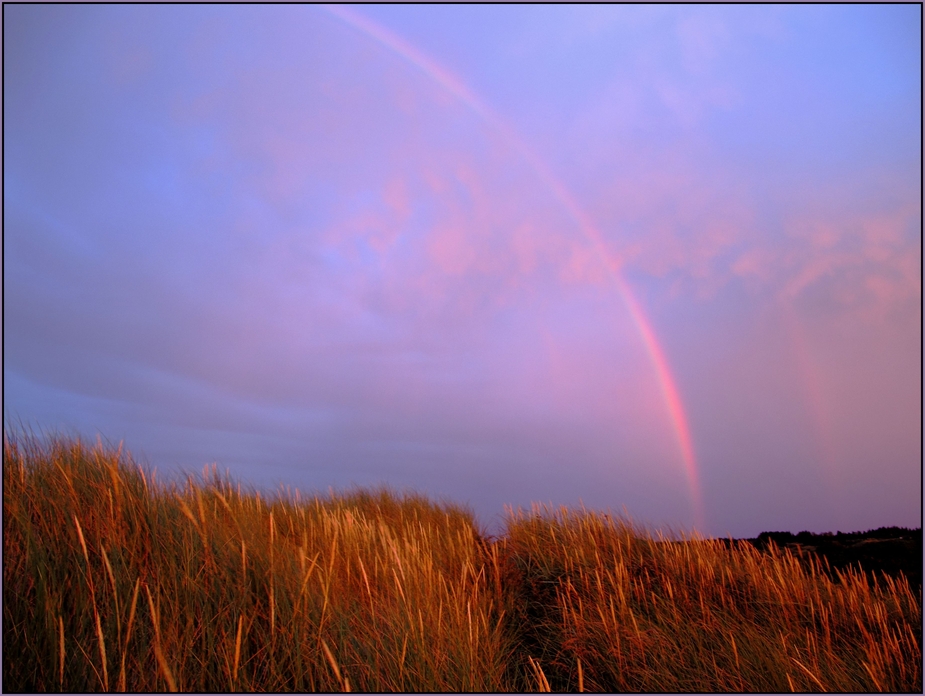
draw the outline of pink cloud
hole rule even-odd
[[[536,227],[528,221],[515,226],[511,232],[511,245],[517,261],[517,269],[519,274],[530,275],[536,270],[540,253],[543,243]]]
[[[740,255],[732,265],[731,268],[735,275],[745,278],[755,278],[760,281],[765,281],[769,280],[773,272],[775,262],[777,257],[775,253],[765,249],[753,248]]]
[[[774,277],[784,279],[780,296],[794,302],[809,291],[829,297],[844,310],[868,317],[890,313],[903,304],[921,297],[921,286],[919,274],[920,240],[909,232],[915,229],[919,214],[918,204],[899,204],[886,213],[860,214],[856,211],[818,210],[794,216],[786,225],[790,242]]]
[[[671,278],[673,296],[686,292],[705,300],[735,279],[745,280],[750,291],[794,300],[810,292],[823,295],[845,307],[871,305],[866,312],[881,304],[901,302],[921,292],[917,266],[913,261],[921,248],[915,231],[921,214],[918,202],[900,199],[883,211],[883,197],[874,192],[860,198],[834,186],[814,198],[778,207],[784,214],[782,235],[775,228],[774,218],[766,215],[767,203],[757,206],[763,199],[721,167],[695,160],[682,145],[674,153],[660,153],[646,160],[635,155],[630,144],[621,155],[633,176],[612,173],[609,179],[589,184],[595,193],[592,217],[606,230],[627,267],[661,278]]]
[[[400,176],[394,176],[386,185],[383,191],[383,200],[394,213],[400,221],[404,222],[409,218],[412,212],[412,206],[406,177]]]
[[[568,261],[559,271],[558,277],[561,282],[569,285],[588,284],[600,287],[608,283],[608,276],[602,260],[590,248],[576,244],[571,246],[567,257]]]
[[[598,214],[604,228],[615,230],[611,235],[615,246],[628,267],[638,269],[657,277],[674,275],[684,278],[684,284],[701,296],[708,297],[733,276],[727,257],[730,250],[754,235],[754,216],[738,191],[711,181],[708,176],[697,175],[684,163],[670,160],[642,168],[637,177],[619,179],[609,188],[607,209]]]
[[[430,240],[428,247],[431,258],[444,273],[453,276],[460,276],[465,274],[473,265],[476,259],[476,250],[470,242],[472,236],[467,229],[461,226],[452,224],[437,227],[430,232]]]

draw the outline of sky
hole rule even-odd
[[[6,5],[3,14],[3,391],[5,424],[119,443],[167,477],[213,463],[247,486],[313,492],[382,485],[468,505],[488,528],[497,528],[506,509],[544,503],[623,512],[645,526],[744,538],[765,531],[853,531],[891,525],[920,527],[922,513],[921,6],[913,5],[562,6]]]

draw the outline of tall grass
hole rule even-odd
[[[524,573],[524,618],[543,674],[553,690],[705,692],[874,691],[922,692],[921,597],[913,594],[906,579],[875,584],[857,572],[837,573],[833,581],[814,558],[802,559],[774,547],[765,555],[744,541],[730,548],[721,541],[696,538],[671,540],[657,535],[644,535],[624,521],[599,514],[564,509],[534,508],[533,513],[513,515],[507,525],[509,551]]]
[[[498,593],[486,578],[471,514],[451,506],[437,506],[421,497],[362,492],[325,499],[282,496],[272,499],[246,492],[208,471],[200,483],[162,485],[123,455],[60,440],[43,445],[36,440],[6,437],[4,447],[4,684],[13,690],[347,691],[496,691],[502,689],[505,664],[513,647],[502,629]]]
[[[469,511],[387,491],[358,491],[321,498],[289,493],[269,497],[243,489],[212,469],[182,484],[162,482],[123,452],[72,440],[4,434],[4,494],[3,679],[7,691],[502,691],[921,690],[921,602],[903,581],[872,584],[866,577],[847,573],[837,583],[783,551],[761,554],[745,545],[730,550],[711,540],[660,541],[622,521],[583,511],[541,509],[509,515],[505,536],[491,543],[482,537]]]

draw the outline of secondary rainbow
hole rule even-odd
[[[407,60],[460,100],[503,137],[510,147],[521,155],[531,166],[540,179],[574,219],[603,262],[614,282],[641,337],[653,367],[675,433],[687,479],[696,526],[704,529],[704,512],[698,471],[693,444],[683,404],[666,358],[649,320],[622,275],[619,263],[607,249],[600,231],[578,204],[572,194],[552,172],[546,163],[491,109],[459,80],[417,49],[387,29],[344,6],[326,5],[325,10]]]

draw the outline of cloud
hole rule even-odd
[[[920,222],[920,208],[916,203],[906,202],[886,212],[874,212],[858,215],[856,211],[845,213],[835,210],[795,217],[787,224],[788,234],[795,243],[781,272],[787,276],[781,294],[792,301],[811,292],[825,294],[845,311],[859,311],[863,316],[873,312],[888,312],[904,303],[913,303],[922,295],[917,261],[922,246],[914,233]]]

